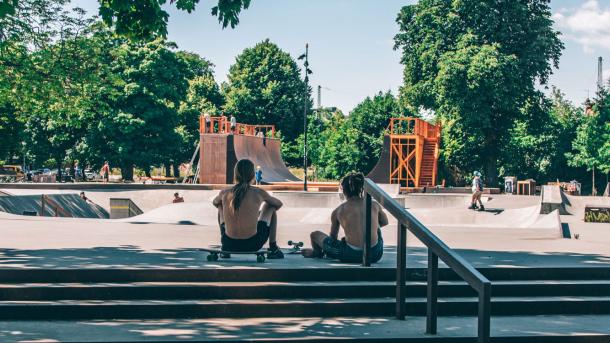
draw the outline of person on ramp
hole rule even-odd
[[[331,219],[330,235],[320,231],[315,231],[310,234],[312,249],[303,249],[302,253],[304,257],[317,258],[327,257],[349,263],[357,263],[362,261],[364,241],[363,242],[364,230],[363,220],[364,202],[363,196],[364,178],[363,173],[350,173],[341,180],[341,189],[347,200],[332,212]],[[378,262],[383,254],[383,240],[380,228],[388,224],[388,218],[378,203],[373,200],[371,210],[371,218],[373,218],[373,225],[371,235],[371,262]],[[340,241],[338,237],[340,227],[344,229],[345,236]]]
[[[472,193],[471,204],[469,208],[474,210],[485,211],[485,208],[481,200],[483,189],[483,182],[481,178],[481,173],[475,170],[474,177],[472,183]],[[477,202],[479,203],[480,207],[477,207]]]
[[[267,259],[280,259],[285,257],[276,244],[277,231],[277,217],[276,213],[283,205],[280,200],[270,195],[264,190],[251,185],[255,176],[254,165],[249,159],[241,159],[235,166],[234,172],[236,183],[233,187],[221,191],[213,201],[213,205],[218,208],[218,213],[221,235],[222,250],[229,251],[244,252],[257,251],[261,249],[268,239],[269,245]]]

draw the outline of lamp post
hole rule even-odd
[[[299,61],[304,59],[304,81],[305,85],[304,94],[304,114],[303,118],[304,136],[303,167],[304,165],[304,191],[307,191],[307,129],[307,117],[309,97],[308,96],[308,83],[309,79],[308,76],[313,72],[309,69],[308,56],[308,44],[306,44],[306,49],[305,53],[298,57]]]

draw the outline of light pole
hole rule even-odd
[[[306,49],[305,53],[298,57],[299,61],[304,59],[304,81],[305,85],[304,94],[304,114],[303,118],[304,136],[304,145],[303,150],[304,157],[303,161],[304,171],[304,191],[307,191],[307,129],[307,116],[309,99],[308,94],[308,75],[313,72],[309,69],[308,56],[308,45],[306,42]]]

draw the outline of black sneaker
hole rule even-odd
[[[282,251],[278,248],[277,248],[273,250],[268,249],[267,256],[268,259],[283,259],[284,257],[284,255]]]
[[[485,211],[485,208],[482,204],[481,207],[477,210],[480,211]]]
[[[468,208],[468,209],[475,210],[477,209],[477,206],[475,204],[471,204]]]

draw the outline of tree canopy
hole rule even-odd
[[[404,83],[400,96],[403,106],[414,109],[423,108],[434,111],[444,122],[444,157],[447,163],[458,165],[469,169],[482,167],[488,183],[495,185],[497,181],[500,148],[507,141],[509,130],[521,115],[520,109],[531,99],[536,97],[535,82],[545,84],[553,68],[557,66],[563,45],[554,29],[548,0],[492,1],[463,1],[421,0],[416,4],[403,7],[397,19],[401,32],[395,36],[395,48],[402,50],[402,62],[404,66]]]
[[[159,36],[165,37],[167,33],[167,26],[169,15],[162,7],[168,0],[139,0],[135,1],[115,0],[99,0],[99,14],[105,23],[114,28],[115,32],[121,35],[137,39],[149,39]],[[239,13],[250,6],[251,0],[218,0],[217,5],[213,6],[210,14],[217,17],[223,28],[229,27],[233,28],[239,24]],[[44,0],[1,0],[0,5],[0,23],[4,20],[32,10],[37,7],[44,7]],[[175,4],[176,8],[191,13],[199,2],[199,0],[170,0],[169,4]],[[22,20],[22,29],[26,29],[28,24],[31,27],[35,25],[36,17],[31,17],[31,20]],[[60,5],[66,5],[70,0],[54,0],[49,2]],[[0,33],[2,29],[0,24]]]
[[[235,115],[238,121],[250,124],[275,124],[287,141],[292,141],[303,131],[302,122],[305,100],[310,108],[309,90],[305,94],[305,83],[300,77],[300,69],[292,57],[267,39],[251,48],[247,48],[236,58],[236,62],[229,68],[228,82],[223,89],[226,101],[223,110],[229,114]]]

